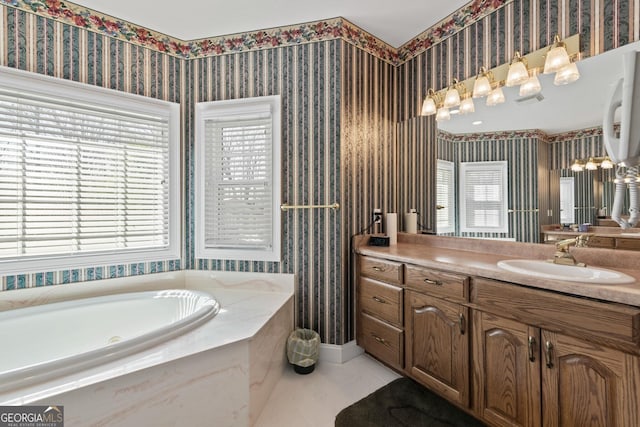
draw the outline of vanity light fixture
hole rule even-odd
[[[571,62],[565,66],[560,69],[556,74],[554,79],[554,83],[556,86],[569,84],[574,82],[580,78],[580,74],[575,62]]]
[[[496,88],[491,91],[491,93],[487,96],[486,105],[489,106],[494,106],[505,102],[505,96],[501,86],[498,85]]]
[[[571,168],[572,171],[577,172],[581,172],[584,170],[584,166],[580,161],[576,159],[572,165]]]
[[[529,74],[527,66],[526,59],[522,57],[519,51],[516,51],[514,57],[511,62],[508,70],[507,77],[505,82],[505,86],[510,87],[523,84],[529,79]]]
[[[612,169],[615,165],[607,155],[603,157],[589,157],[587,160],[583,159],[576,159],[572,165],[571,170],[576,172],[580,172],[584,170],[597,170],[599,167],[603,169]]]
[[[422,106],[421,115],[426,116],[435,114],[437,111],[437,96],[433,89],[429,89],[426,97],[425,98]]]
[[[445,107],[442,107],[437,110],[436,119],[437,122],[450,120],[451,115],[450,112],[449,108]]]
[[[520,86],[519,93],[520,96],[523,97],[534,95],[541,92],[541,85],[539,80],[536,74],[532,72],[532,75]]]
[[[475,106],[472,97],[467,97],[461,101],[459,111],[462,115],[471,113],[475,112]]]
[[[597,170],[598,166],[597,165],[594,161],[594,157],[590,157],[585,165],[585,169],[588,170]]]
[[[460,105],[461,101],[460,93],[458,88],[459,84],[457,79],[454,79],[452,83],[446,93],[444,100],[444,108],[451,108],[456,107]]]
[[[560,37],[557,33],[554,39],[554,44],[549,50],[546,56],[544,67],[544,73],[546,74],[558,72],[561,69],[567,65],[569,65],[570,61],[566,46],[566,44],[560,40]]]
[[[489,71],[482,65],[474,83],[473,90],[473,98],[483,97],[489,95],[492,90],[492,86],[491,84],[493,80],[493,74]]]

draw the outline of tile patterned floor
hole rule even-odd
[[[292,369],[286,373],[276,386],[273,393],[255,425],[257,427],[329,427],[334,426],[335,417],[339,411],[400,376],[396,373],[385,367],[370,356],[363,354],[343,364],[318,363],[313,373],[306,375],[296,375]]]

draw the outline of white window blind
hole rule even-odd
[[[197,174],[202,181],[198,187],[198,211],[201,217],[197,221],[197,257],[202,258],[257,260],[280,260],[279,170],[279,96],[199,104],[198,126],[202,134],[197,143],[200,161]]]
[[[575,209],[574,186],[574,177],[560,177],[560,224],[575,224]]]
[[[437,227],[436,229],[438,233],[448,233],[455,232],[455,186],[454,163],[448,161],[437,159],[436,177],[437,221]]]
[[[466,232],[508,232],[507,206],[508,201],[507,174],[507,161],[498,162],[469,162],[460,164],[460,209],[461,231]]]
[[[162,108],[158,113],[144,112],[123,100],[117,107],[100,101],[106,90],[95,88],[88,101],[80,94],[76,97],[58,95],[60,82],[50,82],[40,76],[34,84],[44,86],[39,90],[29,90],[11,85],[8,77],[0,87],[0,261],[38,260],[41,267],[43,259],[59,259],[50,263],[49,268],[91,263],[76,257],[83,255],[108,255],[97,262],[136,262],[143,259],[132,257],[131,252],[144,251],[167,251],[172,244],[171,239],[172,189],[170,167],[170,138],[175,120]],[[60,257],[74,259],[61,262]]]

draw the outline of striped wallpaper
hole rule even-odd
[[[585,55],[592,55],[640,38],[640,8],[631,0],[517,0],[495,3],[496,10],[434,45],[405,45],[406,63],[389,62],[388,49],[371,49],[345,36],[269,48],[186,58],[100,32],[96,32],[8,6],[0,5],[0,64],[181,103],[183,116],[184,207],[184,256],[179,260],[2,277],[2,290],[184,268],[289,272],[298,274],[296,323],[319,331],[324,343],[341,344],[354,338],[354,287],[350,237],[368,225],[373,207],[400,214],[414,206],[421,212],[423,224],[432,224],[433,165],[436,147],[434,121],[418,117],[419,106],[429,86],[440,90],[454,77],[461,79],[474,75],[481,64],[491,66],[508,61],[515,49],[527,52],[548,44],[557,32],[564,36],[580,32]],[[340,202],[339,211],[295,211],[284,213],[284,245],[282,263],[261,263],[242,261],[195,260],[193,256],[193,114],[195,102],[280,93],[284,99],[283,201],[295,204]],[[451,142],[460,161],[472,158],[478,153],[507,156],[520,174],[513,178],[530,193],[512,191],[515,210],[542,209],[531,200],[537,184],[526,172],[546,160],[537,141],[524,139],[505,148],[485,142],[472,149],[473,145]],[[525,214],[514,222],[514,233],[519,236],[530,235],[536,220]],[[493,2],[481,2],[490,9]]]

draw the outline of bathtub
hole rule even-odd
[[[107,325],[122,321],[127,327],[127,333],[134,331],[132,326],[155,315],[141,315],[137,305],[141,301],[116,303],[118,299],[135,295],[166,295],[183,292],[208,296],[220,304],[218,313],[189,330],[184,330],[172,337],[162,336],[163,341],[87,365],[63,362],[70,369],[36,379],[21,375],[20,383],[14,382],[10,389],[0,392],[0,405],[62,405],[65,409],[65,426],[132,426],[136,425],[191,426],[249,426],[254,424],[279,379],[290,368],[286,359],[286,339],[294,326],[294,298],[295,276],[290,274],[217,272],[186,270],[0,292],[0,317],[28,310],[52,313],[50,309],[58,304],[84,304],[96,297],[103,302],[115,297],[117,314],[106,317]],[[28,355],[18,357],[24,361],[34,353],[57,354],[59,337],[85,329],[96,337],[103,322],[88,321],[84,317],[93,316],[105,306],[99,303],[100,310],[89,309],[67,316],[73,323],[64,332],[53,329],[53,315],[44,315],[27,334],[20,334],[21,327],[7,327],[5,319],[1,320],[0,334],[9,330],[25,337],[25,342],[13,344],[23,348]],[[107,347],[111,350],[130,335],[110,331],[101,333],[100,341],[118,336],[123,338]],[[45,346],[27,348],[36,333],[49,340]],[[0,365],[7,363],[5,338],[0,338]],[[22,365],[37,365],[37,360]],[[6,387],[4,377],[0,383]]]
[[[4,352],[0,360],[0,392],[35,383],[117,359],[156,345],[180,335],[206,322],[219,312],[219,302],[204,292],[180,289],[128,293],[80,299],[0,312],[0,340]]]

